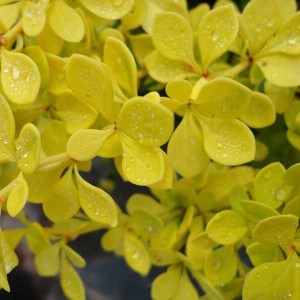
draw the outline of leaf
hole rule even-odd
[[[87,215],[90,219],[103,224],[108,225],[113,227],[117,225],[118,221],[117,209],[114,201],[109,194],[102,190],[92,185],[87,182],[79,175],[78,171],[76,171],[76,177],[78,188],[79,200],[82,208]]]
[[[110,229],[104,233],[101,239],[101,247],[106,251],[116,251],[118,254],[121,248],[123,253],[123,240],[125,229],[122,227],[116,227]]]
[[[273,208],[278,208],[282,204],[285,199],[284,194],[282,197],[280,190],[280,185],[283,179],[285,172],[285,168],[281,163],[277,162],[268,165],[260,170],[257,174],[254,181],[253,192],[253,196],[255,200],[263,203]]]
[[[78,54],[73,54],[68,61],[66,67],[66,78],[69,85],[75,95],[80,99],[93,107],[103,115],[108,121],[114,121],[112,110],[114,93],[113,86],[106,66],[102,63],[94,59]]]
[[[15,144],[16,149],[17,167],[27,174],[32,174],[35,170],[38,165],[40,159],[41,151],[41,136],[39,131],[32,123],[26,123],[21,130],[19,137],[16,141]]]
[[[152,29],[152,40],[155,47],[158,52],[172,60],[176,60],[187,63],[188,65],[192,65],[196,64],[195,59],[193,53],[193,33],[192,29],[187,21],[181,15],[171,12],[162,12],[164,13],[157,14],[154,21]]]
[[[51,244],[43,228],[40,224],[36,222],[32,222],[27,229],[26,236],[28,246],[31,251],[35,254],[37,254],[47,250],[51,245]]]
[[[175,80],[167,83],[166,88],[166,92],[169,97],[177,101],[181,104],[187,104],[190,96],[192,93],[193,88],[192,84],[188,81],[184,80]]]
[[[26,231],[26,229],[22,228],[18,228],[14,229],[8,229],[3,231],[4,236],[11,248],[14,249],[17,247],[21,240],[23,238]]]
[[[85,298],[85,291],[83,283],[81,279],[76,271],[68,261],[64,254],[63,256],[62,254],[61,263],[61,272],[60,281],[64,294],[71,300],[84,300]]]
[[[205,121],[200,120],[203,136],[204,148],[209,157],[216,162],[226,165],[237,165],[245,163],[254,159],[255,151],[255,140],[253,134],[248,127],[238,120],[231,120],[233,119],[226,120],[214,118],[215,119],[205,119]]]
[[[280,262],[275,262],[265,263],[253,269],[248,275],[245,280],[243,290],[243,299],[248,300],[253,299],[257,300],[270,299],[287,299],[296,300],[300,298],[299,285],[300,276],[299,271],[300,262],[296,253],[292,253],[287,260]]]
[[[292,87],[300,85],[300,79],[298,75],[298,71],[300,67],[300,56],[278,55],[269,55],[267,56],[262,56],[255,60],[255,62],[261,69],[266,79],[270,81],[272,84],[283,87]]]
[[[102,18],[107,19],[119,19],[126,15],[130,13],[133,8],[135,3],[134,0],[123,0],[119,1],[119,0],[115,1],[105,0],[80,0],[80,1],[85,8],[94,14]]]
[[[41,33],[45,25],[46,21],[46,14],[43,6],[39,3],[29,2],[25,2],[22,7],[23,11],[22,22],[22,29],[26,35],[33,37],[34,37]]]
[[[229,47],[235,39],[238,33],[238,21],[237,16],[232,5],[225,5],[218,8],[212,10],[206,14],[201,21],[198,28],[198,46],[200,50],[201,57],[203,70],[207,70],[208,66],[215,60],[227,51]]]
[[[208,165],[210,160],[205,151],[203,145],[203,138],[200,130],[196,124],[193,118],[193,114],[188,110],[184,116],[182,120],[178,126],[175,130],[168,144],[168,154],[171,160],[173,165],[176,172],[185,177],[192,177],[200,173],[206,169]]]
[[[63,247],[64,253],[65,251],[66,256],[71,262],[73,264],[77,267],[83,268],[86,264],[85,259],[70,247],[66,245],[64,245]]]
[[[241,27],[243,34],[246,38],[250,55],[253,55],[259,52],[259,51],[270,37],[276,32],[280,24],[281,20],[280,8],[277,1],[269,0],[263,1],[257,0],[253,0],[248,3],[243,11],[241,19]]]
[[[144,61],[146,67],[149,74],[153,78],[157,81],[166,83],[173,80],[183,79],[184,78],[195,75],[194,69],[184,62],[172,60],[167,57],[165,57],[158,52],[154,51],[146,57]]]
[[[127,263],[133,270],[137,272],[143,276],[147,275],[151,267],[151,264],[149,256],[147,251],[145,247],[142,242],[129,232],[124,233],[124,253],[125,259]]]
[[[107,139],[112,135],[114,131],[110,128],[105,130],[90,129],[86,129],[75,132],[69,139],[67,145],[67,152],[69,156],[76,160],[81,161],[86,161],[91,159],[95,157],[99,152],[102,146]]]
[[[20,11],[21,3],[18,2],[16,3],[5,5],[1,5],[0,10],[0,19],[3,24],[6,33],[15,23],[16,23],[19,17]]]
[[[126,101],[121,110],[120,113],[118,125],[118,129],[136,141],[144,145],[151,146],[160,146],[166,143],[169,139],[173,131],[174,125],[174,118],[172,113],[166,108],[160,104],[146,98],[138,97]]]
[[[292,214],[300,218],[300,195],[297,195],[290,200],[287,203],[284,207],[282,213],[285,214]]]
[[[207,258],[204,265],[204,273],[206,278],[214,285],[222,285],[227,283],[231,281],[234,277],[237,271],[237,261],[233,246],[224,246],[213,251]]]
[[[54,244],[44,251],[37,254],[34,259],[35,266],[38,272],[41,276],[54,276],[58,274],[60,270],[60,257],[59,255],[61,247],[57,244]]]
[[[126,91],[130,98],[136,96],[137,96],[137,69],[134,58],[132,54],[125,44],[116,38],[111,37],[106,40],[104,48],[103,61],[110,70],[120,87]]]
[[[224,245],[228,245],[233,244],[240,240],[246,233],[248,229],[244,220],[239,214],[233,211],[227,210],[223,210],[213,216],[211,220],[207,223],[206,231],[209,237],[216,242]]]
[[[14,149],[15,127],[15,122],[13,114],[9,105],[0,92],[0,128],[1,126],[0,135],[0,163],[8,161],[15,161],[14,154]]]
[[[1,51],[1,81],[3,89],[7,97],[13,102],[17,104],[26,104],[31,103],[35,101],[39,91],[41,82],[41,77],[37,66],[31,58],[24,54],[10,51],[6,50],[2,46]]]
[[[203,113],[203,112],[209,116],[227,119],[236,118],[240,116],[246,110],[250,103],[251,94],[248,88],[232,79],[226,78],[218,78],[208,82],[201,88],[197,97],[195,101],[194,101],[196,109]]]
[[[148,185],[156,183],[163,179],[164,171],[164,159],[162,153],[160,149],[140,144],[130,138],[124,134],[120,135],[123,150],[122,165],[122,169],[126,178],[131,182],[137,185]]]
[[[175,252],[174,250],[157,247],[152,247],[147,249],[150,257],[151,262],[153,265],[161,267],[181,262],[177,254],[179,252]]]
[[[69,168],[67,172],[52,185],[50,186],[50,190],[47,197],[43,200],[43,210],[45,214],[51,221],[56,222],[60,222],[70,218],[74,216],[78,211],[80,207],[78,196],[78,192],[73,180],[72,169],[73,168]]]
[[[52,29],[55,33],[57,35],[64,40],[71,43],[80,42],[83,38],[85,34],[85,30],[84,23],[79,13],[74,9],[71,6],[67,5],[65,1],[61,0],[55,0],[50,13],[49,19],[50,25]]]
[[[262,243],[278,245],[289,245],[293,242],[296,230],[298,226],[298,222],[299,218],[295,216],[291,215],[277,215],[279,216],[274,216],[261,220],[254,228],[252,232],[253,238],[256,241]]]
[[[261,93],[255,92],[251,92],[251,100],[249,105],[247,109],[240,116],[241,121],[242,121],[249,126],[253,128],[261,128],[266,127],[272,125],[275,121],[276,117],[276,113],[274,104],[268,96]]]
[[[18,176],[15,180],[12,188],[7,199],[7,211],[10,216],[14,217],[18,214],[19,214],[25,205],[28,198],[28,186],[26,181],[23,176],[23,175],[21,171]]]
[[[56,109],[56,113],[66,126],[67,132],[71,134],[79,130],[89,128],[96,120],[98,113],[94,108],[75,97],[72,93],[65,93],[59,95],[56,100],[55,106],[57,110]]]

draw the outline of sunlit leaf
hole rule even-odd
[[[77,267],[81,267],[80,268],[84,267],[86,263],[84,258],[75,251],[70,247],[66,245],[64,245],[63,248],[67,258],[71,261],[71,263]]]

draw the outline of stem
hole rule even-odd
[[[165,213],[159,214],[158,217],[163,221],[165,221],[169,219],[174,218],[178,216],[182,215],[183,211],[180,209],[176,209]]]
[[[3,35],[2,34],[1,39],[6,41],[4,45],[3,46],[7,47],[5,48],[9,48],[9,47],[13,42],[16,38],[18,34],[22,31],[22,20],[20,19],[10,30]]]
[[[36,170],[37,171],[47,171],[62,165],[70,160],[72,160],[71,159],[66,152],[62,153],[48,157],[40,161]]]
[[[217,73],[209,75],[209,79],[213,79],[219,77],[233,77],[240,73],[241,72],[245,69],[250,65],[250,62],[248,60],[244,60],[246,61],[243,61],[233,67],[222,72]]]

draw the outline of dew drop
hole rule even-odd
[[[298,263],[295,263],[295,267],[298,268],[300,268],[300,262],[296,262]]]
[[[215,30],[212,32],[212,37],[211,35],[212,41],[216,42],[214,41],[218,41],[217,40],[220,36],[219,31]]]
[[[13,70],[13,74],[12,75],[14,79],[18,79],[20,76],[20,70],[16,67],[14,65]]]

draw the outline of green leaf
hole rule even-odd
[[[36,268],[39,274],[43,276],[54,276],[58,274],[60,270],[60,257],[59,255],[61,247],[57,244],[50,246],[49,248],[44,251],[39,253],[35,256],[34,261]]]
[[[253,299],[257,300],[274,299],[286,299],[297,300],[300,296],[299,284],[300,276],[299,269],[300,265],[298,257],[296,253],[292,253],[287,260],[280,262],[265,263],[253,269],[248,275],[245,280],[243,290],[243,299],[248,300]]]
[[[120,135],[123,150],[122,165],[122,169],[126,178],[131,182],[137,185],[150,185],[158,182],[163,179],[164,171],[164,160],[162,152],[159,148],[156,148],[140,144],[130,138],[124,134]]]
[[[231,120],[233,119],[226,120],[214,118],[215,119],[205,119],[205,121],[200,120],[203,134],[204,149],[211,159],[219,163],[226,165],[237,165],[245,163],[254,159],[255,151],[255,140],[253,134],[249,128],[241,122],[237,120]]]
[[[152,247],[147,249],[150,257],[151,262],[153,265],[161,267],[166,266],[180,262],[180,259],[175,251],[171,249],[167,249],[159,247]]]
[[[80,42],[83,38],[85,34],[85,30],[84,23],[79,13],[65,2],[66,1],[60,0],[55,0],[53,5],[51,9],[49,19],[51,28],[55,33],[57,35],[64,40],[71,43]]]
[[[81,161],[86,161],[91,159],[95,157],[99,152],[101,148],[104,143],[114,132],[112,128],[104,130],[90,129],[85,129],[75,132],[69,139],[67,145],[67,152],[69,156],[76,160]]]
[[[276,113],[274,104],[270,98],[266,95],[261,93],[255,92],[251,92],[251,100],[249,105],[245,111],[240,115],[240,118],[244,123],[253,128],[261,128],[266,127],[272,125],[275,121],[276,117]]]
[[[150,76],[157,81],[166,83],[171,81],[185,78],[191,76],[195,75],[194,69],[189,65],[183,62],[170,59],[164,56],[157,51],[154,51],[146,57],[144,61],[145,65]]]
[[[21,130],[19,137],[15,142],[16,152],[17,164],[18,168],[22,170],[25,174],[32,174],[35,170],[39,162],[41,153],[41,136],[39,131],[32,123],[26,123]]]
[[[186,19],[184,19],[181,15],[171,12],[162,12],[164,13],[157,14],[154,21],[152,29],[152,40],[155,47],[162,55],[169,58],[169,59],[176,60],[192,65],[196,64],[195,59],[193,53],[193,33],[192,29]]]
[[[234,277],[237,271],[237,261],[235,252],[233,246],[226,246],[219,248],[212,252],[207,258],[204,265],[204,273],[206,278],[214,285],[222,285],[227,283],[231,281]]]
[[[109,194],[102,190],[90,184],[83,179],[79,174],[76,169],[76,178],[78,186],[79,200],[82,208],[89,218],[97,222],[112,226],[116,226],[118,222],[118,218],[116,205],[114,201]]]
[[[1,51],[1,81],[3,89],[7,97],[13,102],[17,104],[26,104],[31,103],[35,101],[39,91],[41,82],[41,77],[37,66],[31,58],[24,54],[10,51],[6,50],[2,46]]]
[[[138,97],[126,101],[120,112],[118,127],[119,130],[140,143],[149,146],[160,146],[166,143],[169,139],[173,131],[174,121],[173,113],[163,106],[145,97]]]
[[[18,176],[15,180],[12,188],[7,199],[7,211],[10,216],[15,217],[22,210],[25,205],[28,198],[28,186],[26,181],[23,176],[22,172],[20,172]]]
[[[203,70],[207,70],[208,66],[215,60],[227,51],[229,47],[235,39],[238,33],[238,19],[234,9],[233,5],[226,5],[212,10],[206,14],[201,21],[198,28],[198,46],[200,50],[201,57]]]
[[[85,129],[90,127],[96,120],[98,113],[94,108],[75,97],[72,93],[65,93],[59,95],[56,100],[55,106],[57,110],[56,109],[56,113],[66,126],[67,132],[71,134],[81,129]]]
[[[280,185],[283,179],[285,173],[285,169],[283,165],[278,162],[270,164],[265,167],[258,172],[256,176],[254,181],[253,196],[255,200],[263,203],[273,208],[277,208],[284,202],[285,198],[281,191],[282,189]]]
[[[113,87],[107,67],[102,63],[96,60],[80,54],[73,54],[68,61],[66,67],[66,78],[69,85],[75,95],[80,99],[93,107],[106,118],[110,121],[114,121],[112,109],[114,92]]]
[[[0,161],[1,163],[7,161],[13,161],[15,160],[14,155],[14,149],[15,127],[15,122],[13,114],[9,105],[0,92],[0,122],[1,126],[0,135]]]
[[[216,242],[224,245],[228,245],[233,244],[239,241],[246,233],[248,229],[244,220],[239,214],[233,211],[227,210],[223,210],[213,216],[211,220],[207,223],[206,231],[209,237]]]
[[[261,220],[254,228],[252,232],[253,238],[256,241],[262,243],[278,245],[289,245],[293,242],[296,230],[298,226],[298,217],[291,215],[277,215],[279,216],[274,216]]]
[[[80,0],[80,1],[85,8],[94,14],[102,18],[107,19],[119,19],[124,16],[130,13],[133,8],[135,3],[134,0],[129,0],[113,1],[113,2],[109,0]]]
[[[125,44],[116,38],[111,37],[105,42],[103,61],[109,68],[120,87],[125,90],[130,98],[136,96],[137,96],[137,70],[134,58],[132,54]]]
[[[297,195],[289,201],[284,207],[282,213],[285,214],[292,214],[300,218],[300,195]]]
[[[141,241],[129,232],[126,232],[124,236],[124,253],[125,259],[127,263],[133,270],[137,272],[143,276],[147,275],[151,267],[151,263],[150,260],[148,253],[145,247]]]
[[[198,110],[206,115],[214,117],[227,119],[236,118],[240,116],[246,110],[250,103],[250,96],[251,94],[248,88],[234,80],[227,78],[218,78],[208,82],[201,88],[197,97],[195,101],[195,105]]]
[[[45,214],[51,221],[56,222],[60,222],[70,218],[74,216],[79,210],[80,206],[77,189],[73,181],[72,168],[69,168],[67,172],[52,185],[50,186],[50,190],[47,197],[43,200],[43,210]]]
[[[248,246],[246,250],[246,251],[250,259],[252,264],[255,266],[257,266],[263,263],[268,262],[280,261],[284,259],[283,254],[279,246],[275,245],[264,244],[256,242],[255,242]]]
[[[298,75],[298,71],[300,67],[300,56],[282,55],[269,55],[267,56],[263,56],[256,59],[255,62],[261,69],[263,73],[267,80],[268,80],[275,85],[283,87],[292,87],[300,85],[300,79]]]
[[[84,300],[85,298],[85,291],[83,283],[81,279],[76,271],[68,261],[64,254],[63,256],[62,254],[61,263],[61,272],[60,281],[64,294],[71,300]]]
[[[277,1],[269,0],[264,1],[258,0],[253,0],[248,3],[243,11],[241,19],[241,27],[243,34],[246,38],[250,55],[256,54],[264,45],[268,39],[272,37],[277,30],[280,24],[281,20],[280,8]]]

